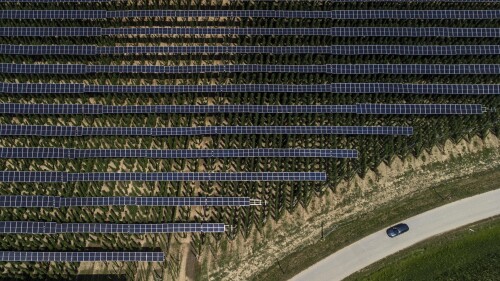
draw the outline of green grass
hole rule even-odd
[[[383,205],[369,212],[360,214],[355,218],[339,222],[340,227],[324,239],[314,244],[306,246],[284,258],[267,270],[256,275],[252,280],[286,280],[336,251],[380,229],[384,226],[393,224],[404,219],[448,203],[477,194],[496,189],[500,184],[500,166],[495,168],[465,177],[454,179],[433,187],[421,190],[406,197],[398,199],[399,212],[393,212],[394,201]],[[487,155],[488,151],[482,153]]]
[[[432,238],[384,259],[347,278],[346,280],[471,280],[498,280],[500,276],[500,216]]]

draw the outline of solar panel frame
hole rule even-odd
[[[65,207],[84,206],[125,206],[129,205],[138,206],[161,206],[165,207],[172,206],[250,206],[250,197],[71,197],[69,198],[62,198],[61,206]]]
[[[0,132],[5,136],[92,136],[96,135],[131,136],[184,136],[207,135],[235,134],[242,135],[249,135],[262,134],[266,135],[285,134],[302,134],[335,135],[339,134],[346,135],[409,135],[413,134],[413,127],[391,126],[217,126],[195,127],[92,127],[70,126],[32,125],[6,125],[4,124],[0,126]]]
[[[343,27],[321,28],[215,28],[189,27],[178,27],[174,28],[166,27],[132,28],[110,28],[88,27],[0,27],[0,37],[75,37],[127,35],[240,35],[262,35],[285,36],[324,36],[347,37],[459,37],[480,38],[484,37],[495,38],[500,37],[500,28],[460,28],[438,27]]]
[[[131,261],[154,262],[164,262],[165,257],[163,252],[38,252],[16,251],[0,251],[0,261],[17,262],[84,262],[107,261]]]
[[[222,223],[169,223],[147,224],[126,224],[104,223],[65,223],[45,222],[23,221],[0,221],[0,233],[5,234],[47,234],[70,233],[121,233],[136,234],[159,233],[175,233],[198,232],[225,232],[225,225]]]
[[[279,54],[295,54],[299,53],[308,54],[356,55],[367,54],[398,55],[438,55],[442,56],[453,55],[487,55],[500,54],[500,45],[421,45],[417,46],[413,45],[343,45],[321,46],[105,46],[103,47],[91,45],[16,45],[0,44],[0,54],[23,55],[98,55],[137,54],[231,54],[241,53],[254,54],[260,53]]]
[[[264,93],[270,92],[291,93],[350,93],[354,94],[363,93],[388,93],[411,94],[443,94],[447,95],[454,94],[480,94],[495,95],[500,94],[500,84],[414,84],[392,83],[345,83],[297,85],[281,84],[241,84],[219,85],[153,85],[143,86],[121,85],[95,85],[73,84],[63,84],[41,83],[34,84],[24,83],[0,83],[0,92],[6,93],[25,94],[52,93],[68,94],[81,93],[147,93],[151,94],[188,93],[228,93],[241,92]]]
[[[254,73],[265,72],[288,73],[318,73],[341,74],[392,74],[396,75],[411,74],[425,74],[429,75],[434,74],[460,75],[473,74],[500,74],[500,64],[337,64],[315,65],[268,65],[250,64],[228,65],[195,65],[173,66],[128,65],[94,65],[72,64],[20,64],[0,63],[0,73],[19,74],[47,74],[80,75],[94,73],[147,73],[170,74],[217,73],[234,73],[239,72]]]
[[[17,208],[22,207],[35,207],[39,208],[50,207],[58,207],[57,200],[58,202],[58,197],[54,196],[27,195],[23,196],[15,195],[0,195],[0,207],[13,207]]]
[[[124,18],[151,17],[209,17],[216,18],[220,17],[257,18],[309,18],[340,19],[344,20],[353,19],[496,19],[500,18],[500,11],[496,10],[390,10],[348,10],[314,11],[264,10],[118,10],[114,11],[98,10],[4,10],[0,12],[0,19],[48,19],[52,20],[63,19],[101,19]]]
[[[154,105],[138,106],[134,105],[130,106],[90,104],[35,104],[1,103],[0,108],[0,114],[118,114],[143,114],[158,113],[162,114],[173,113],[183,114],[186,113],[202,113],[204,114],[219,113],[325,113],[329,114],[336,113],[370,114],[386,113],[382,111],[378,112],[367,112],[364,108],[388,108],[397,106],[404,109],[410,107],[415,109],[412,111],[405,111],[400,114],[482,114],[484,110],[483,106],[479,104],[373,104],[368,103],[352,105]],[[114,153],[117,157],[152,157],[163,158],[162,154],[170,154],[175,155],[176,151],[135,150],[109,150],[108,153]],[[101,157],[100,150],[75,150],[64,150],[71,155],[86,153],[95,157]],[[199,150],[200,157],[207,157],[209,153],[205,150]],[[434,108],[440,108],[440,110],[427,113],[426,109],[431,107]],[[0,156],[9,152],[7,148],[0,148]],[[189,151],[179,150],[180,156],[184,153],[193,153],[198,150]],[[37,155],[41,158],[47,158],[43,152],[37,151]],[[213,157],[217,157],[218,149],[210,152]],[[51,154],[57,153],[61,154],[61,151],[51,151],[49,150],[45,152]],[[453,105],[454,111],[446,111],[446,109]],[[75,158],[88,157],[92,157],[83,155]],[[13,155],[22,153],[13,151]],[[252,150],[248,150],[250,158]],[[29,154],[29,151],[25,151],[24,154]],[[294,157],[290,153],[288,157]],[[395,111],[393,114],[399,114]],[[129,156],[125,153],[131,153]]]
[[[142,149],[80,149],[45,147],[0,147],[0,158],[11,159],[46,159],[57,158],[61,159],[96,158],[146,158],[169,159],[182,158],[180,159],[199,158],[220,158],[259,157],[303,157],[326,158],[358,158],[358,151],[351,149],[295,149],[267,148],[245,149],[178,149],[164,150]]]
[[[326,181],[326,172],[155,172],[151,173],[129,172],[102,172],[80,173],[73,173],[49,171],[0,171],[0,182],[41,182],[45,183],[66,182],[111,181],[212,181]]]
[[[469,115],[476,114],[482,114],[484,111],[484,107],[479,104],[358,104],[357,109],[360,114],[423,114],[427,115],[450,114],[465,114]]]

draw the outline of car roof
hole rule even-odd
[[[395,224],[394,228],[399,228],[397,229],[402,228],[406,229],[409,228],[407,224],[403,223],[401,223],[396,225]]]

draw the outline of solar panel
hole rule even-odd
[[[114,11],[98,10],[4,10],[0,12],[0,19],[100,19],[123,18],[146,17],[235,17],[244,18],[248,17],[257,18],[313,18],[336,19],[496,19],[500,18],[500,11],[496,10],[344,10],[322,11],[299,11],[277,10],[121,10]]]
[[[500,37],[500,28],[460,28],[438,27],[343,27],[321,28],[228,28],[176,27],[123,28],[76,27],[0,27],[0,36],[7,37],[76,37],[99,36],[128,35],[257,35],[290,36],[324,36],[347,37],[480,37],[478,38],[487,37],[495,38]]]
[[[72,197],[64,198],[57,196],[37,196],[15,195],[2,195],[0,198],[0,207],[26,207],[41,208],[50,207],[55,208],[64,207],[87,206],[250,206],[250,197]],[[251,199],[260,205],[263,201],[256,199]]]
[[[82,181],[86,182],[91,181],[326,181],[326,173],[322,172],[155,172],[151,173],[129,172],[104,172],[82,173],[75,173],[44,171],[0,171],[0,182],[78,182]]]
[[[483,106],[476,104],[358,104],[357,109],[359,114],[424,114],[428,115],[435,114],[481,114],[486,110]]]
[[[89,45],[0,45],[0,54],[37,55],[103,55],[126,54],[235,54],[243,53],[254,54],[259,53],[282,54],[296,54],[300,53],[307,54],[357,55],[372,54],[395,55],[477,55],[500,54],[500,45],[425,45],[421,46],[409,45],[344,45],[322,46],[122,46],[115,46],[101,47]]]
[[[176,233],[199,232],[225,232],[225,225],[222,223],[173,223],[151,224],[122,224],[100,223],[66,223],[64,224],[59,224],[65,233],[126,233],[135,234],[158,233]]]
[[[0,171],[0,182],[67,182],[68,180],[67,174],[69,174],[65,172],[47,171],[40,172],[34,171]]]
[[[445,74],[449,75],[456,74],[500,74],[500,64],[339,64],[317,65],[259,65],[255,64],[237,65],[194,65],[172,66],[130,65],[93,65],[71,64],[0,64],[0,73],[31,74],[59,74],[70,75],[97,73],[152,73],[175,74],[204,73],[230,73],[241,72],[252,73],[265,72],[288,73],[318,73],[341,74],[430,74],[428,75]]]
[[[60,197],[50,196],[29,196],[7,195],[2,195],[0,198],[0,207],[59,207],[58,202]]]
[[[218,126],[196,127],[154,127],[150,128],[146,127],[94,127],[35,125],[0,125],[0,132],[5,136],[87,136],[104,135],[127,136],[183,136],[206,135],[236,134],[241,135],[250,135],[263,134],[267,135],[276,134],[308,134],[335,135],[339,134],[344,135],[411,135],[413,131],[412,127],[389,126]]]
[[[44,222],[20,221],[0,221],[0,233],[5,234],[46,234],[69,233],[124,233],[135,234],[158,233],[176,233],[199,232],[225,232],[225,225],[222,223],[171,223],[149,224],[124,224],[102,223],[66,223]]]
[[[53,234],[57,233],[57,224],[53,222],[43,222],[21,221],[0,221],[0,233],[5,234]]]
[[[0,113],[7,114],[124,114],[128,113],[131,114],[140,113],[144,114],[155,113],[251,113],[356,113],[355,105],[143,105],[117,106],[93,104],[30,104],[8,103],[2,103],[0,106]]]
[[[363,93],[389,93],[412,94],[482,94],[495,95],[500,94],[500,85],[496,84],[412,84],[390,83],[345,83],[297,85],[281,84],[242,84],[220,85],[156,85],[142,86],[120,85],[94,85],[74,84],[14,83],[0,83],[0,92],[20,94],[57,93],[145,93],[157,94],[160,93],[164,94],[173,93],[220,93],[249,92],[258,93],[277,92],[286,93],[290,92],[307,93],[350,93],[354,94]]]
[[[61,198],[61,206],[67,207],[82,206],[125,206],[129,205],[136,206],[250,206],[250,197],[72,197],[70,198]]]
[[[81,3],[88,2],[103,2],[118,1],[116,0],[0,0],[0,3],[10,3],[8,2],[15,3],[17,2],[22,3],[55,3],[70,2],[74,3],[83,2]]]
[[[38,252],[0,251],[0,261],[19,262],[83,262],[106,261],[132,261],[155,262],[164,262],[164,252]]]
[[[82,149],[60,148],[36,147],[0,147],[0,158],[12,159],[16,158],[21,159],[34,159],[57,158],[75,159],[76,158],[164,158],[168,159],[175,158],[219,158],[254,157],[303,157],[326,158],[357,158],[358,152],[352,149],[291,149],[269,148],[243,149],[180,149],[164,150],[142,149]]]

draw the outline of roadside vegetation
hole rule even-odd
[[[318,242],[304,247],[280,260],[270,268],[254,276],[251,280],[287,280],[298,273],[336,251],[382,228],[393,224],[415,215],[448,203],[477,194],[496,189],[500,186],[500,165],[494,168],[474,174],[446,181],[438,185],[423,189],[402,198],[398,198],[367,212],[362,212],[346,220],[335,224],[340,226],[323,239],[318,239]],[[398,212],[392,211],[397,204]],[[482,153],[491,153],[491,149]],[[444,163],[440,165],[449,165],[449,163]]]
[[[363,280],[397,280],[403,278],[407,280],[458,280],[462,281],[489,280],[497,280],[500,275],[500,217],[496,217],[478,223],[472,224],[427,240],[388,257],[347,278],[346,281]]]

